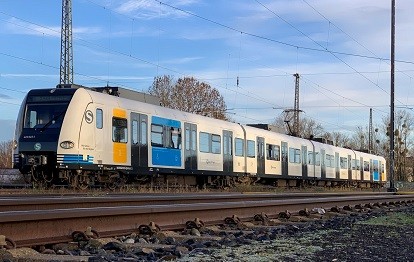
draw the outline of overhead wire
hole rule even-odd
[[[183,9],[166,3],[158,0],[153,0],[161,4],[195,17],[209,22],[236,32],[242,33],[249,36],[268,41],[295,48],[313,51],[331,53],[340,55],[351,56],[370,59],[379,60],[379,59],[386,60],[391,60],[388,58],[379,58],[375,56],[370,56],[359,54],[352,53],[342,52],[331,50],[327,50],[324,48],[321,49],[298,45],[281,41],[267,37],[244,31],[238,29],[234,27],[230,26],[224,24],[208,18],[199,15]],[[395,62],[405,63],[410,64],[414,64],[414,61],[395,60]]]
[[[301,0],[304,2],[312,9],[317,13],[324,19],[329,22],[329,25],[332,25],[348,37],[366,50],[374,56],[379,58],[380,60],[380,66],[383,59],[379,57],[371,50],[361,43],[356,39],[342,29],[334,23],[319,11],[307,1],[305,0]],[[405,75],[411,79],[412,78],[410,75],[406,74],[406,71],[397,69],[396,71]],[[390,60],[386,60],[384,61],[388,61]],[[386,64],[390,65],[389,63]]]
[[[317,45],[323,48],[323,46],[308,35],[301,30],[285,19],[271,9],[269,8],[258,0],[253,0],[255,1],[260,5],[273,14],[280,19],[293,28],[307,38],[313,42]],[[328,53],[330,53],[337,59],[350,68],[364,78],[375,86],[379,88],[383,91],[388,94],[391,94],[386,90],[367,77],[356,69],[356,68],[352,66],[347,62],[339,57],[334,53],[327,49],[326,49]],[[402,103],[401,101],[398,102]]]
[[[115,53],[116,53],[130,57],[132,57],[141,61],[152,65],[155,66],[155,64],[145,60],[138,58],[133,57],[131,54],[129,55],[122,52],[117,51],[110,49],[105,49]],[[304,47],[302,47],[294,45],[292,46],[303,49],[307,49]],[[165,67],[161,67],[164,69],[170,71],[172,71],[170,68]],[[79,39],[78,37],[78,40],[84,41],[87,43],[91,44],[90,42],[86,41],[87,40]],[[105,82],[106,81],[98,78],[95,78],[96,80]],[[243,33],[247,35],[251,35],[250,34],[240,31],[237,32]],[[31,61],[42,65],[46,65],[35,61]],[[158,2],[161,4],[167,5],[166,4],[158,1],[157,1]],[[246,77],[240,76],[240,78],[248,78],[248,76]],[[181,74],[181,73],[177,71],[173,71],[174,72],[177,73]],[[157,67],[160,66],[158,62],[156,65]],[[94,45],[100,46],[98,44],[92,43]],[[268,103],[273,105],[273,103],[272,102],[268,102]],[[233,89],[229,89],[233,92],[235,91]],[[86,75],[84,75],[82,76],[88,77],[90,77]],[[20,57],[20,59],[24,60],[25,59]],[[249,96],[256,99],[258,99],[255,97]],[[265,102],[265,100],[262,100],[262,102]],[[240,93],[243,95],[246,95],[242,93]],[[255,96],[256,96],[256,94],[252,94]],[[168,5],[166,6],[170,6],[170,7],[172,6]],[[0,11],[0,13],[4,13]],[[197,17],[199,16],[197,15],[196,15]],[[88,1],[91,2],[93,1]],[[78,74],[81,75],[83,74]],[[328,90],[330,89],[325,89]]]

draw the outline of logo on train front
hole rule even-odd
[[[35,143],[34,146],[34,150],[37,151],[41,150],[41,143]]]

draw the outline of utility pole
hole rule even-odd
[[[372,118],[372,108],[370,108],[370,112],[369,125],[369,145],[368,147],[369,153],[372,153],[373,149],[373,135]]]
[[[296,73],[293,75],[295,78],[295,95],[294,108],[292,109],[288,109],[284,110],[285,115],[285,119],[284,122],[286,123],[288,130],[289,134],[295,136],[299,136],[300,132],[299,118],[299,114],[301,111],[299,108],[299,79],[300,77],[298,73]],[[293,126],[291,129],[290,121],[291,123],[292,117],[292,111],[293,113]]]
[[[62,16],[61,39],[61,44],[60,67],[60,84],[73,84],[73,59],[72,36],[72,5],[71,0],[62,0]]]
[[[298,73],[296,73],[294,74],[295,80],[295,93],[294,112],[294,124],[293,128],[296,136],[298,136],[300,132],[299,127],[299,79],[300,77]]]
[[[396,192],[394,177],[394,160],[395,155],[394,148],[394,119],[394,81],[395,83],[394,74],[395,70],[394,66],[395,58],[395,0],[392,0],[391,7],[391,45],[391,93],[390,112],[391,110],[390,117],[390,172],[389,177],[390,181],[390,185],[387,191],[392,192]]]

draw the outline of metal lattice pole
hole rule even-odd
[[[372,153],[373,149],[373,131],[372,114],[372,108],[370,108],[369,126],[369,145],[368,150],[369,148],[369,153]]]
[[[394,164],[395,158],[394,160],[395,155],[394,140],[394,90],[394,77],[395,45],[395,0],[392,0],[391,5],[392,12],[391,17],[391,93],[390,112],[391,110],[390,117],[390,169],[389,167],[390,172],[389,177],[390,183],[388,191],[394,192],[396,191],[394,178]]]
[[[296,73],[295,75],[294,73],[295,81],[295,93],[294,112],[294,126],[293,128],[296,136],[299,136],[300,132],[299,127],[299,79],[300,77],[298,73]]]
[[[73,84],[73,59],[72,36],[72,5],[71,0],[62,0],[62,16],[61,39],[61,46],[60,69],[60,84]]]

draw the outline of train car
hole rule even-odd
[[[62,184],[78,188],[85,188],[95,185],[105,185],[112,189],[127,183],[154,183],[162,185],[191,186],[233,186],[238,183],[261,182],[283,186],[314,185],[346,185],[365,186],[382,185],[386,180],[385,158],[312,140],[299,138],[254,127],[210,118],[167,108],[135,99],[131,92],[116,87],[89,88],[73,85],[65,85],[50,89],[31,90],[23,101],[16,124],[13,157],[14,168],[31,177],[32,181],[49,185]]]

